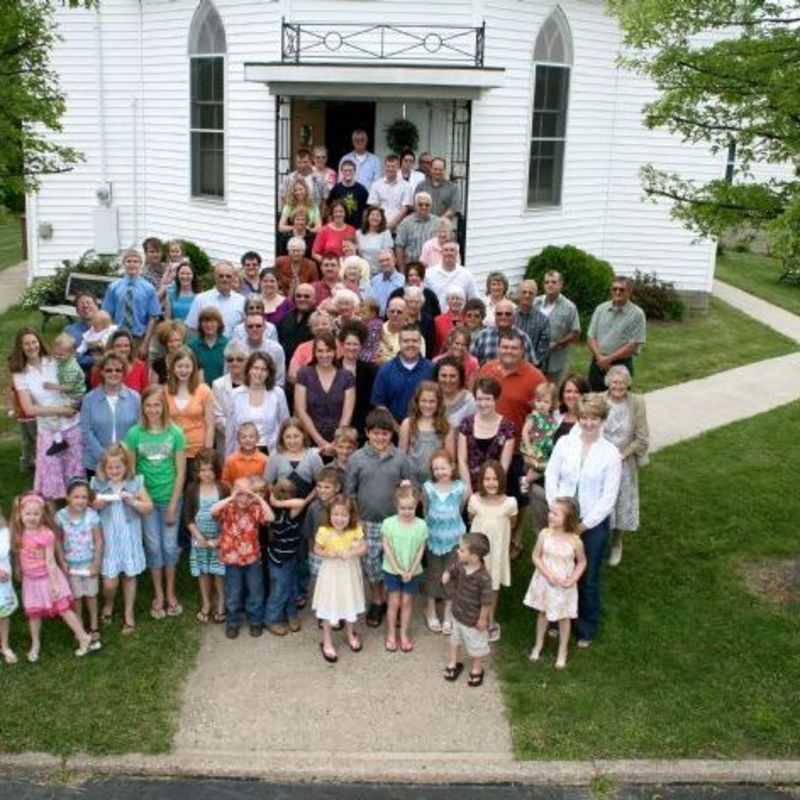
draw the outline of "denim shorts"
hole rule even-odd
[[[420,592],[421,576],[415,576],[408,582],[403,582],[400,576],[383,571],[383,582],[388,592],[401,592],[407,594],[417,594]]]

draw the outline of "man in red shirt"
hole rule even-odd
[[[491,377],[497,380],[501,387],[501,394],[496,403],[496,411],[514,423],[516,430],[516,445],[517,451],[512,458],[507,477],[507,492],[516,498],[520,509],[528,504],[530,498],[520,490],[520,480],[524,473],[524,463],[519,451],[522,429],[527,415],[530,411],[536,387],[546,379],[542,372],[524,359],[524,343],[519,333],[513,330],[500,332],[498,347],[499,357],[485,363],[478,373],[480,377]],[[517,517],[517,524],[512,534],[510,552],[511,558],[517,558],[522,548],[520,523],[524,514],[520,513]]]

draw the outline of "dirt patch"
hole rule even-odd
[[[776,605],[787,606],[800,602],[800,559],[767,559],[746,563],[741,567],[746,589],[752,594]]]

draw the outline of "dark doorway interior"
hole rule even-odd
[[[332,101],[328,100],[325,107],[325,143],[329,153],[328,164],[336,169],[341,157],[352,150],[351,136],[354,129],[363,128],[369,136],[369,150],[374,151],[375,131],[375,102]]]

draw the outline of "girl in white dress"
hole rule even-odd
[[[348,644],[353,653],[361,652],[362,643],[354,628],[358,615],[365,612],[365,602],[361,562],[361,557],[367,552],[367,544],[360,524],[354,499],[337,494],[331,501],[326,510],[322,524],[315,535],[314,554],[322,559],[311,605],[322,624],[322,640],[319,645],[323,658],[330,663],[334,663],[339,659],[332,641],[331,629],[344,619]]]
[[[532,662],[540,659],[549,622],[558,622],[559,632],[559,645],[555,668],[565,669],[572,620],[578,616],[578,595],[577,584],[586,567],[586,559],[583,544],[578,534],[579,520],[576,502],[572,499],[563,497],[555,500],[548,513],[548,526],[540,532],[531,558],[536,568],[523,602],[538,611],[535,643],[529,657]]]

